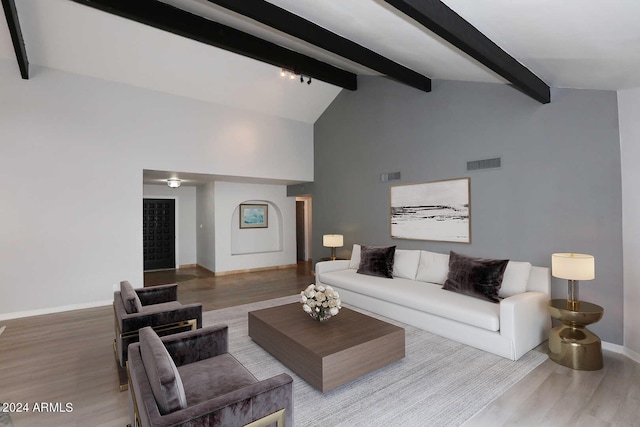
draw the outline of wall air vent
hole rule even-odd
[[[490,170],[495,169],[500,169],[502,166],[502,157],[495,157],[497,158],[483,159],[481,160],[467,161],[466,171]]]
[[[380,180],[381,182],[385,182],[399,180],[401,179],[401,173],[399,172],[394,172],[390,173],[382,173],[380,176]]]

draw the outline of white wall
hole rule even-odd
[[[143,198],[175,199],[176,231],[176,266],[193,264],[197,264],[196,225],[196,187],[182,186],[178,188],[170,188],[166,185],[143,185]]]
[[[621,153],[623,216],[624,299],[624,347],[636,353],[640,353],[640,308],[640,262],[640,198],[640,169],[638,165],[640,157],[640,89],[618,91],[618,101]]]
[[[313,181],[313,132],[312,125],[174,96],[34,66],[30,80],[21,80],[12,61],[0,60],[0,182],[4,183],[0,188],[0,318],[110,303],[114,285],[124,278],[141,287],[143,276],[141,202],[143,169],[306,181]]]
[[[215,190],[213,182],[202,186],[198,186],[196,191],[197,197],[197,216],[196,220],[197,224],[197,264],[211,271],[215,271],[215,213],[214,204],[215,206],[214,193]]]
[[[215,213],[216,235],[215,243],[216,273],[239,270],[296,264],[296,247],[295,198],[286,196],[286,186],[272,185],[243,184],[226,182],[215,182]],[[267,203],[269,207],[269,229],[239,229],[238,207],[242,203]]]

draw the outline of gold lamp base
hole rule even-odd
[[[548,309],[552,317],[560,320],[563,324],[552,329],[549,336],[549,357],[557,363],[575,370],[581,370],[592,371],[601,369],[603,365],[601,342],[599,337],[585,327],[602,319],[603,310],[600,306],[586,302],[580,302],[578,310],[572,310],[563,298],[549,301]]]

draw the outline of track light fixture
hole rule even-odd
[[[290,80],[294,80],[299,75],[300,83],[304,83],[304,79],[306,76],[307,80],[306,82],[309,86],[311,83],[311,77],[302,75],[303,74],[296,73],[295,71],[291,71],[284,68],[282,68],[280,74],[281,78],[286,78],[288,75]]]

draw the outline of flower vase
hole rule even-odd
[[[322,312],[320,313],[310,313],[311,317],[320,322],[324,322],[329,320],[332,316],[327,311],[326,313]]]
[[[337,292],[333,290],[330,286],[316,286],[313,283],[300,293],[300,301],[302,304],[302,309],[314,319],[320,322],[324,322],[338,314],[341,307],[341,301]]]

